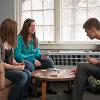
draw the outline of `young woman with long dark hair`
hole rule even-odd
[[[42,55],[39,47],[38,38],[36,36],[36,23],[34,19],[29,19],[29,18],[25,20],[22,28],[19,35],[18,36],[18,44],[16,48],[15,49],[15,55],[14,53],[15,59],[19,62],[23,62],[21,61],[27,62],[25,61],[30,61],[31,64],[33,64],[33,67],[28,67],[27,70],[28,68],[31,72],[34,67],[36,68],[34,69],[41,69],[48,68],[52,68],[54,67],[54,63],[53,63],[52,59],[49,58],[49,57]],[[50,93],[54,93],[55,94],[56,92],[49,89],[50,91]]]

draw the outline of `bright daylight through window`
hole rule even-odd
[[[61,43],[71,41],[90,41],[90,40],[86,35],[86,34],[83,29],[83,25],[86,20],[91,17],[95,17],[99,19],[100,19],[100,0],[20,0],[20,6],[21,6],[19,11],[20,15],[19,18],[20,20],[21,18],[20,25],[22,25],[25,19],[28,18],[32,18],[36,20],[37,28],[36,26],[37,35],[40,41],[45,42],[56,42],[57,44],[56,38],[59,37],[61,38],[59,38],[61,42]],[[59,11],[59,15],[57,15],[58,13]],[[58,25],[59,27],[59,28],[57,27]],[[60,24],[57,23],[59,22]],[[57,30],[59,31],[56,31]]]

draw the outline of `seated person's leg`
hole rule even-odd
[[[41,62],[42,66],[41,65],[42,69],[49,68],[53,68],[54,67],[54,63],[52,59],[48,58],[45,60],[38,60]]]
[[[32,82],[31,72],[35,70],[35,67],[32,63],[32,62],[25,60],[24,61],[25,65],[25,69],[23,70],[26,74],[27,72],[28,78],[28,80],[24,90],[27,91],[23,93],[25,93],[25,97],[29,97],[27,96],[31,97],[34,97],[34,91],[35,93],[34,89],[33,85],[34,86]],[[41,94],[39,91],[37,96],[39,96],[37,97],[41,96]]]
[[[24,87],[22,92],[23,94],[21,95],[25,98],[28,98],[29,94],[28,91],[29,93],[29,89],[33,87],[31,80],[31,72],[29,70],[25,69],[22,71],[25,72],[27,74],[28,78],[28,79]],[[31,92],[33,92],[32,90]]]
[[[7,70],[5,70],[5,75],[7,79],[13,82],[13,86],[12,90],[9,95],[8,100],[21,100],[22,99],[21,94],[21,92],[28,79],[28,77],[26,73],[21,71]]]
[[[32,62],[31,62],[27,60],[23,60],[23,61],[25,64],[25,69],[29,70],[31,72],[35,70],[35,67]]]
[[[54,63],[52,59],[48,58],[45,60],[38,60],[41,62],[42,66],[39,68],[43,69],[48,68],[53,68],[54,67]],[[51,86],[51,82],[47,82],[47,93],[52,94],[56,94],[58,93],[50,88]]]
[[[75,77],[75,82],[73,90],[72,99],[73,100],[82,100],[85,89],[87,85],[87,82],[88,76],[92,75],[97,78],[100,79],[100,68],[95,65],[87,63],[80,63],[77,67],[77,69]]]

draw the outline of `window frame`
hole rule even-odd
[[[71,41],[62,42],[61,37],[62,39],[61,31],[62,31],[61,27],[62,29],[61,22],[62,24],[61,20],[61,16],[62,10],[61,12],[62,8],[61,10],[62,6],[61,8],[61,0],[54,0],[55,7],[54,5],[55,9],[54,7],[54,19],[55,23],[54,21],[55,25],[55,42],[51,42],[41,41],[40,44],[47,44],[45,45],[51,44],[55,45],[58,44],[56,45],[61,44],[100,44],[100,42],[98,40],[94,41],[73,41],[69,40]],[[21,12],[20,14],[21,10],[21,0],[17,0],[13,1],[15,2],[15,17],[18,24],[18,34],[21,28],[21,23],[20,25],[21,19]],[[71,36],[74,37],[76,36]]]

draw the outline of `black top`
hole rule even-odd
[[[8,64],[12,64],[13,62],[13,55],[14,57],[12,48],[8,50],[6,48],[5,51],[5,57],[4,62]]]

